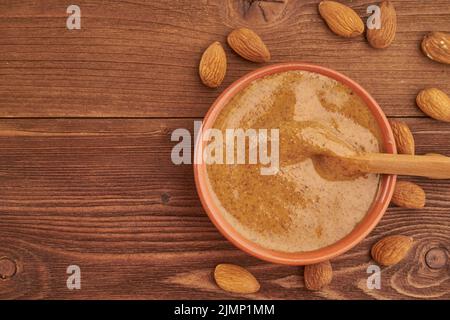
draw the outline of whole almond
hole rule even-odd
[[[429,116],[437,120],[445,121],[446,122],[450,122],[450,98],[447,94],[440,90],[435,88],[430,88],[421,91],[418,95],[416,99],[417,104],[422,111]]]
[[[392,202],[399,207],[403,207],[412,209],[416,209],[423,208],[425,205],[426,199],[426,195],[423,189],[418,185],[411,182],[405,181],[398,181],[395,186],[394,193],[392,198]]]
[[[398,153],[402,154],[406,154],[415,155],[415,143],[413,135],[409,127],[405,122],[399,121],[390,120],[390,124],[393,132],[397,148]]]
[[[306,288],[310,290],[319,290],[325,286],[331,283],[332,279],[332,267],[330,261],[326,261],[317,264],[309,265],[305,266],[304,273],[304,279]]]
[[[393,41],[395,37],[397,26],[397,20],[396,11],[394,6],[391,1],[384,1],[380,4],[381,18],[381,29],[367,29],[367,37],[368,41],[372,47],[381,49],[389,46]]]
[[[429,58],[435,61],[446,64],[450,64],[450,33],[438,32],[431,32],[425,36],[423,40],[421,45],[423,53]]]
[[[363,33],[365,27],[363,22],[356,12],[349,7],[337,2],[333,1],[322,1],[319,5],[319,10],[320,14],[327,24],[332,31],[338,35],[349,38],[351,37],[355,37]]]
[[[241,28],[233,30],[229,35],[227,39],[228,43],[233,50],[243,58],[253,62],[258,62],[258,63],[270,61],[271,57],[270,53],[267,47],[261,38],[253,31],[247,28]]]
[[[372,257],[375,261],[381,265],[385,266],[389,266],[394,265],[401,261],[406,256],[410,249],[414,240],[410,237],[399,235],[395,235],[393,236],[388,236],[380,240],[372,246],[371,253]]]
[[[258,281],[250,272],[243,268],[239,266],[230,264],[220,264],[216,266],[214,273],[214,277],[217,284],[220,288],[228,292],[246,294],[255,293],[260,290],[260,285]]]
[[[222,46],[219,42],[214,42],[205,50],[202,56],[199,67],[199,74],[202,81],[206,86],[213,88],[220,86],[225,76],[227,68],[227,60],[225,52]]]

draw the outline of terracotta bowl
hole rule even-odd
[[[263,260],[275,263],[291,265],[302,265],[313,264],[333,258],[349,250],[363,240],[376,226],[384,214],[390,202],[396,182],[396,175],[383,175],[381,178],[379,191],[371,208],[365,217],[348,236],[331,245],[314,251],[291,253],[276,251],[265,248],[247,239],[236,231],[225,219],[220,210],[214,202],[207,181],[206,165],[202,163],[194,165],[194,171],[196,187],[202,204],[210,219],[221,233],[236,246],[247,253]],[[375,116],[382,133],[382,146],[385,153],[397,153],[392,131],[385,114],[373,98],[357,83],[345,76],[333,70],[315,65],[303,63],[284,63],[261,68],[244,76],[228,87],[216,100],[205,117],[202,126],[203,130],[211,128],[222,109],[236,93],[248,86],[253,81],[271,74],[294,70],[302,70],[322,74],[346,85],[362,98]],[[201,158],[200,143],[206,144],[199,139],[196,142],[196,160]]]

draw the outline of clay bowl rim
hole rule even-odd
[[[240,249],[253,256],[269,262],[288,265],[304,265],[317,263],[334,258],[346,252],[365,239],[370,232],[375,228],[388,208],[395,187],[396,175],[381,175],[379,191],[375,200],[365,217],[353,230],[350,234],[333,244],[313,251],[292,253],[277,251],[265,248],[247,239],[236,231],[224,218],[212,197],[206,179],[206,166],[203,162],[193,164],[196,188],[203,207],[210,219],[223,236]],[[368,92],[357,83],[343,74],[328,68],[308,63],[293,62],[269,65],[258,69],[245,75],[230,85],[215,101],[206,114],[201,128],[205,130],[211,128],[221,110],[235,94],[246,87],[254,80],[273,74],[293,70],[309,71],[324,75],[336,80],[350,87],[356,94],[362,98],[374,115],[381,131],[383,147],[384,152],[391,153],[397,153],[394,137],[388,119],[381,108]],[[202,150],[199,146],[201,135],[197,137],[194,159],[200,159]]]

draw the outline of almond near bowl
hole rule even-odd
[[[207,165],[202,161],[203,156],[202,151],[207,143],[200,134],[196,142],[194,172],[196,187],[202,204],[210,219],[221,233],[236,246],[247,253],[263,260],[275,263],[291,265],[305,265],[317,263],[330,259],[346,252],[363,240],[376,226],[384,214],[392,198],[396,180],[396,175],[381,175],[374,199],[365,215],[349,233],[335,242],[317,249],[293,252],[288,252],[284,250],[274,250],[250,240],[240,232],[225,218],[214,197],[214,193],[208,180]],[[345,76],[333,70],[315,65],[303,63],[284,63],[261,68],[246,75],[229,86],[218,98],[211,107],[204,119],[202,126],[203,132],[213,127],[220,113],[235,96],[256,80],[277,74],[290,71],[301,71],[318,74],[334,80],[347,87],[362,100],[369,110],[375,121],[380,133],[380,148],[387,153],[396,153],[395,141],[388,121],[382,110],[373,98],[357,83]]]

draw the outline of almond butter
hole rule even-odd
[[[422,111],[429,116],[437,120],[440,120],[446,122],[450,122],[450,98],[447,94],[440,90],[435,88],[430,88],[421,91],[418,95],[416,99],[417,104]]]
[[[217,284],[220,288],[226,291],[233,293],[237,293],[246,294],[255,293],[260,290],[260,285],[257,279],[247,270],[239,266],[231,264],[220,264],[216,266],[214,273],[214,277]]]
[[[372,47],[381,49],[386,48],[392,43],[395,37],[397,26],[397,20],[396,11],[394,6],[391,1],[384,1],[380,4],[381,18],[381,29],[367,29],[367,37],[368,41]]]
[[[421,45],[423,53],[429,58],[435,61],[446,64],[450,64],[450,33],[438,32],[431,32],[425,36],[423,40]]]
[[[233,50],[242,57],[250,61],[259,63],[266,62],[270,61],[271,55],[267,47],[261,38],[253,31],[247,28],[240,28],[234,30],[229,34],[227,39],[228,43]]]
[[[213,88],[219,87],[225,77],[227,66],[227,60],[225,52],[222,46],[219,42],[214,42],[206,49],[202,56],[199,67],[199,74],[202,81],[206,86]]]
[[[381,265],[385,266],[389,266],[394,265],[398,263],[405,258],[411,247],[413,243],[413,239],[410,237],[399,235],[392,236],[388,236],[380,240],[372,246],[371,253],[372,257],[375,261]]]
[[[415,155],[415,143],[413,135],[409,127],[405,122],[399,121],[390,120],[390,124],[393,132],[397,148],[398,153],[402,154],[406,154]]]
[[[363,22],[356,12],[349,7],[337,2],[333,1],[322,1],[319,5],[319,10],[320,14],[327,24],[332,31],[338,35],[349,38],[351,37],[355,37],[363,33],[365,27]]]
[[[305,266],[304,273],[304,277],[305,285],[308,290],[319,290],[325,286],[331,283],[332,279],[332,267],[330,261],[326,261],[317,264],[309,265]]]
[[[411,182],[405,181],[398,181],[395,186],[394,193],[392,198],[392,202],[399,207],[403,207],[413,209],[417,209],[425,207],[426,197],[424,190],[418,185]]]

